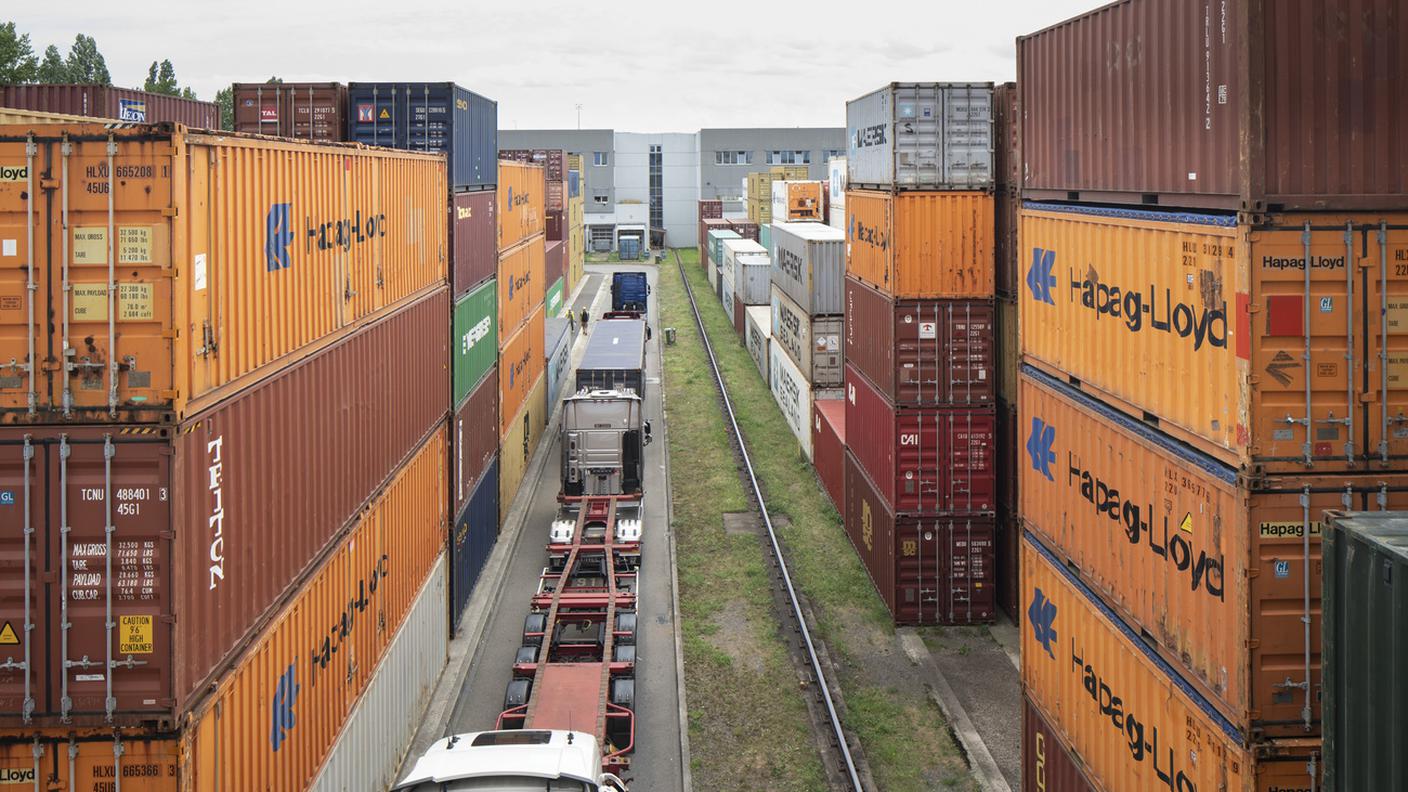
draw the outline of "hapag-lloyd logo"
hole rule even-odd
[[[1132,290],[1100,279],[1092,269],[1084,278],[1071,271],[1069,277],[1069,294],[1071,301],[1093,312],[1097,320],[1102,317],[1119,319],[1126,329],[1135,334],[1147,329],[1189,340],[1195,352],[1206,346],[1226,349],[1228,338],[1228,323],[1225,300],[1210,306],[1174,298],[1172,289],[1151,284],[1138,290]],[[1202,277],[1211,277],[1211,273],[1204,273]]]
[[[8,182],[27,181],[29,176],[29,169],[27,165],[6,165],[0,164],[0,182]]]
[[[888,235],[878,226],[869,226],[860,221],[853,212],[848,223],[847,236],[850,241],[865,244],[883,251],[888,250],[889,242]]]

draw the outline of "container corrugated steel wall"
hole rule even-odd
[[[5,107],[117,120],[127,123],[153,124],[167,122],[203,129],[218,129],[220,125],[219,107],[214,103],[119,87],[83,84],[28,84],[0,86],[0,105]]]
[[[769,375],[769,366],[771,339],[771,308],[762,306],[746,306],[745,311],[745,344],[765,382],[771,383]]]
[[[844,400],[839,399],[818,399],[813,401],[813,465],[826,493],[838,511],[842,511],[844,504],[845,453],[846,449]]]
[[[771,337],[774,345],[780,345],[815,388],[839,388],[843,383],[842,344],[845,322],[843,318],[836,316],[811,316],[800,306],[778,287],[772,288],[771,311],[772,318]]]
[[[446,437],[443,428],[431,436],[260,637],[196,714],[187,736],[189,761],[183,785],[195,789],[303,789],[312,781],[391,643],[442,556],[447,528]]]
[[[458,515],[487,466],[496,457],[500,437],[499,430],[500,424],[497,413],[499,394],[497,368],[492,367],[470,394],[458,405],[451,423],[452,455],[451,514]]]
[[[565,273],[565,263],[564,248],[565,242],[560,239],[556,239],[545,243],[544,282],[551,284],[561,279]]]
[[[232,86],[234,131],[325,142],[345,141],[347,130],[347,87],[339,83],[236,83]]]
[[[180,744],[173,738],[128,734],[119,739],[121,755],[115,754],[115,742],[110,731],[107,735],[34,732],[26,731],[22,739],[0,743],[0,784],[9,785],[17,792],[36,790],[68,790],[116,791],[115,778],[121,778],[122,792],[179,792]]]
[[[800,443],[802,452],[809,461],[812,457],[811,440],[812,436],[811,415],[813,399],[813,389],[808,379],[776,342],[769,344],[769,367],[770,389],[789,427]]]
[[[993,123],[994,185],[997,190],[1020,188],[1021,179],[1020,112],[1018,102],[1018,91],[1016,82],[995,84],[993,91]]]
[[[350,83],[348,87],[348,140],[375,146],[387,146],[415,151],[444,152],[447,159],[448,182],[453,191],[480,190],[496,185],[497,139],[497,103],[451,83]]]
[[[77,123],[90,123],[92,119],[84,116],[60,113],[4,107],[0,106],[0,125],[19,125],[26,126]]]
[[[771,282],[811,316],[843,314],[844,296],[843,280],[847,267],[847,249],[844,232],[819,223],[775,223],[771,225],[773,262]]]
[[[1015,404],[1018,396],[1017,375],[1021,357],[1018,304],[1005,299],[997,299],[995,303],[997,318],[999,349],[997,360],[997,387],[999,397],[1010,404]]]
[[[457,298],[485,280],[495,276],[497,264],[497,231],[495,190],[485,190],[480,192],[457,193],[452,198],[450,231],[452,258],[450,273],[454,294]]]
[[[456,630],[480,574],[497,540],[500,527],[500,471],[498,458],[491,460],[474,486],[473,492],[453,523],[450,544],[450,632]]]
[[[1149,790],[1162,788],[1238,792],[1264,792],[1270,789],[1314,789],[1318,785],[1307,770],[1319,740],[1290,740],[1259,746],[1255,753],[1244,748],[1244,736],[1172,673],[1173,669],[1142,642],[1138,633],[1129,629],[1028,533],[1023,538],[1023,602],[1028,604],[1028,619],[1022,631],[1023,686],[1054,728],[1070,738],[1072,747],[1085,764],[1089,778],[1104,790]]]
[[[497,306],[498,284],[491,280],[458,299],[454,306],[452,337],[453,401],[458,406],[470,392],[496,364],[498,348],[498,310]]]
[[[719,299],[720,303],[731,322],[733,317],[734,293],[734,287],[730,270],[724,269],[720,271],[720,284]]]
[[[505,435],[512,427],[514,421],[537,382],[545,373],[546,359],[544,347],[545,323],[545,312],[541,306],[514,336],[506,341],[501,349],[498,366],[500,432]]]
[[[320,771],[308,789],[317,792],[383,792],[398,780],[397,774],[419,726],[448,656],[447,605],[447,559],[443,553],[395,636],[360,701],[355,705]]]
[[[520,412],[515,415],[505,432],[500,449],[499,466],[499,514],[501,523],[510,509],[525,478],[528,466],[537,447],[542,439],[547,419],[546,410],[546,372],[540,374],[529,392]]]
[[[850,190],[847,197],[846,274],[888,295],[903,298],[988,298],[994,293],[994,242],[993,197],[986,193],[964,192],[908,192],[898,194]]]
[[[547,383],[545,390],[546,407],[545,419],[551,415],[562,386],[571,369],[571,355],[574,338],[572,327],[567,319],[547,319],[545,326],[546,371]]]
[[[1159,428],[1234,465],[1284,471],[1326,471],[1390,467],[1408,459],[1408,438],[1393,430],[1396,415],[1408,410],[1408,392],[1398,383],[1403,370],[1397,303],[1408,286],[1408,270],[1390,264],[1408,245],[1408,216],[1277,215],[1258,226],[1240,225],[1229,216],[1027,205],[1022,210],[1022,249],[1030,267],[1021,301],[1022,354],[1044,368],[1079,379],[1082,387],[1137,417],[1152,416]],[[1389,352],[1387,371],[1371,371],[1385,342]],[[1315,427],[1313,441],[1307,442],[1306,417]]]
[[[1084,774],[1082,767],[1072,755],[1066,743],[1066,738],[1050,725],[1040,711],[1024,693],[1021,752],[1022,760],[1020,775],[1022,781],[1021,792],[1100,792]]]
[[[847,153],[848,181],[852,184],[894,189],[923,190],[964,190],[985,189],[993,183],[993,83],[892,83],[846,104],[848,148]]]
[[[0,420],[29,422],[183,419],[446,280],[444,169],[436,157],[239,136],[187,134],[142,125],[115,129],[88,124],[34,128],[39,143],[32,172],[35,187],[46,177],[61,183],[56,200],[30,203],[28,180],[0,182],[0,224],[16,229],[15,263],[33,261],[36,290],[30,292],[16,269],[4,278],[0,314],[0,358],[22,361],[72,348],[73,371],[43,366],[34,385],[38,411],[29,413],[30,378],[17,369],[0,376]],[[25,138],[0,135],[0,161],[26,163]],[[113,253],[117,295],[108,295],[110,223],[121,241]],[[111,135],[117,146],[109,178],[107,143]],[[73,148],[67,160],[60,153],[65,133]],[[33,227],[34,250],[28,250],[26,227]],[[115,210],[109,217],[109,189]],[[66,397],[75,407],[65,414]]]
[[[545,248],[542,238],[534,238],[511,250],[501,253],[497,273],[498,295],[497,300],[499,340],[501,347],[536,313],[542,308],[548,285],[545,281]]]
[[[744,238],[729,228],[715,228],[708,232],[707,239],[708,260],[715,270],[721,268],[723,261],[722,245],[724,240]]]
[[[496,193],[498,229],[498,251],[505,251],[544,233],[546,220],[544,175],[542,166],[509,161],[499,161]]]

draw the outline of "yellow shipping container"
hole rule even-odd
[[[322,145],[157,126],[108,127],[90,123],[0,129],[0,397],[0,421],[181,420],[446,281],[447,242],[444,157],[342,145]]]
[[[542,305],[548,286],[545,282],[545,242],[543,236],[537,236],[511,250],[500,253],[497,271],[497,281],[498,339],[502,349],[502,342],[515,334],[523,323]]]
[[[543,166],[501,159],[498,163],[498,181],[496,191],[498,215],[498,251],[504,251],[514,247],[531,237],[545,233],[546,225],[545,203],[546,184]]]
[[[533,454],[543,437],[547,418],[547,401],[546,396],[547,380],[545,372],[539,376],[527,395],[527,400],[509,422],[500,447],[499,487],[500,521],[504,520],[523,481]]]
[[[570,298],[576,285],[582,279],[585,260],[585,232],[584,197],[580,195],[569,200],[568,263],[565,288],[565,296]]]
[[[809,176],[809,168],[805,165],[777,165],[771,167],[769,171],[772,180],[797,181],[807,180]],[[769,194],[771,193],[769,184]]]
[[[891,296],[899,298],[991,298],[995,291],[994,257],[994,203],[992,195],[979,192],[910,192],[846,191],[847,274]]]
[[[1053,374],[1078,380],[1081,388],[1136,417],[1239,468],[1293,472],[1403,469],[1408,455],[1408,264],[1408,215],[1268,215],[1255,218],[1148,211],[1084,209],[1029,204],[1020,211],[1020,247],[1026,275],[1020,298],[1022,352],[1031,362]]]

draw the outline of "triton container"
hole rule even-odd
[[[191,131],[178,127],[69,125],[0,128],[0,161],[15,165],[13,180],[0,181],[0,226],[8,229],[0,254],[0,416],[2,422],[161,421],[188,417],[445,282],[445,173],[439,157]]]
[[[990,298],[994,291],[994,244],[993,195],[974,192],[918,192],[894,193],[850,190],[847,195],[846,274],[890,296],[901,298]]]
[[[30,84],[0,86],[0,106],[4,107],[106,119],[139,124],[175,123],[200,129],[217,130],[220,125],[220,111],[215,103],[195,100],[138,90],[97,85],[73,84]],[[6,165],[15,161],[6,157]]]
[[[771,226],[773,255],[772,283],[809,315],[841,315],[843,311],[843,281],[848,259],[844,235],[841,231],[819,223],[776,223]]]
[[[839,388],[843,379],[842,354],[843,318],[839,316],[811,316],[778,287],[774,286],[772,290],[771,312],[772,316],[771,336],[773,344],[781,347],[813,385],[818,388]]]
[[[826,493],[838,511],[844,508],[844,488],[846,439],[845,432],[845,404],[843,399],[814,399],[813,406],[813,430],[812,435],[813,465]]]
[[[487,279],[495,276],[497,261],[497,245],[496,194],[492,189],[477,192],[457,193],[451,198],[450,237],[451,250],[450,277],[454,293],[458,297]]]
[[[348,87],[348,140],[369,145],[425,152],[443,152],[448,161],[448,185],[456,192],[492,188],[496,183],[498,103],[451,83],[384,83],[350,83]]]
[[[234,131],[322,142],[345,141],[347,132],[347,87],[339,83],[276,83],[237,83],[232,86],[234,123]]]
[[[899,190],[984,190],[993,183],[993,83],[892,83],[846,104],[848,181],[852,186]]]

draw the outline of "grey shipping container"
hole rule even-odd
[[[348,87],[348,141],[415,151],[447,153],[449,182],[453,192],[485,189],[496,185],[498,156],[497,135],[497,103],[452,83],[350,83]]]
[[[742,240],[724,241],[724,266],[730,270],[735,293],[740,301],[745,305],[768,305],[770,300],[771,274],[771,258],[768,250],[755,240]]]
[[[572,331],[573,324],[566,318],[551,317],[544,320],[547,382],[545,393],[547,408],[545,414],[545,421],[550,421],[563,382],[570,369],[570,360],[573,341],[575,337]]]
[[[1325,766],[1324,789],[1328,792],[1408,789],[1408,673],[1408,526],[1408,512],[1328,512],[1323,525],[1322,676]]]
[[[771,294],[772,343],[781,347],[812,384],[814,388],[840,388],[843,383],[842,345],[845,319],[838,316],[811,317],[780,289],[774,287]]]
[[[985,190],[993,185],[993,83],[892,83],[862,97],[847,102],[848,178],[851,187],[920,190]]]
[[[611,319],[592,323],[588,330],[590,337],[576,373],[576,388],[605,389],[619,388],[633,391],[644,400],[644,385],[646,321],[631,319]]]
[[[811,316],[840,315],[844,313],[844,280],[846,269],[846,244],[844,231],[821,223],[772,223],[773,267],[771,273],[771,281]]]

